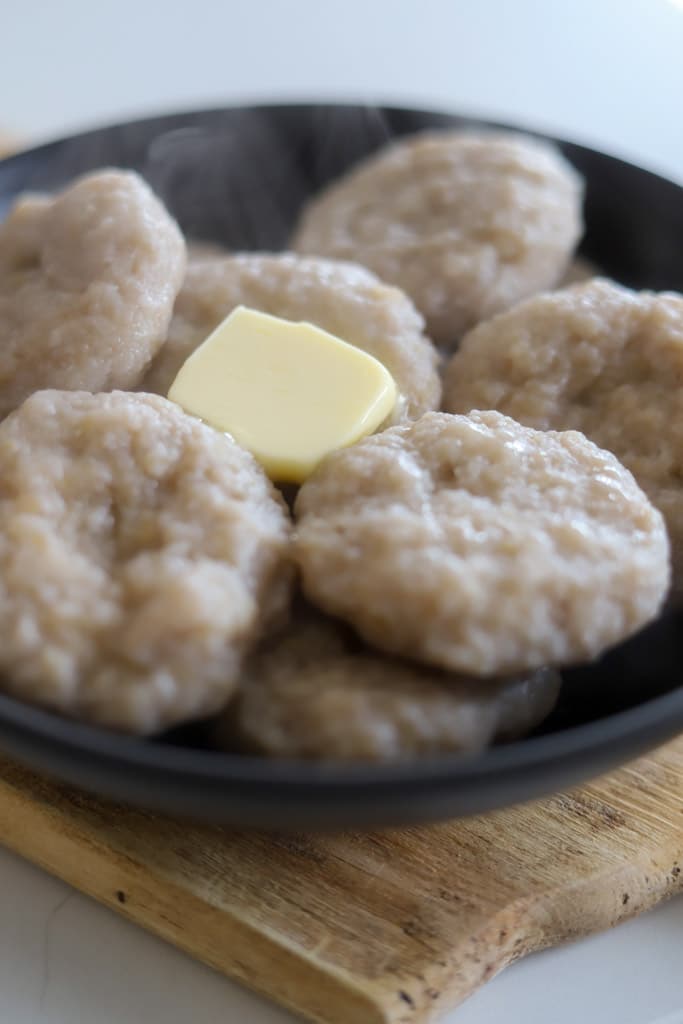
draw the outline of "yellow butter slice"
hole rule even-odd
[[[295,323],[244,307],[237,307],[184,363],[168,393],[168,398],[214,427],[230,434],[254,455],[272,479],[282,482],[302,483],[327,453],[352,444],[375,431],[394,409],[398,397],[395,382],[386,368],[375,357],[308,322]]]

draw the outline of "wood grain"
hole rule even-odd
[[[309,1018],[327,1024],[408,1024],[434,1020],[511,962],[531,951],[608,927],[647,908],[681,888],[683,854],[683,739],[582,789],[533,804],[445,825],[382,832],[328,836],[249,833],[187,824],[97,800],[75,790],[46,781],[9,762],[0,761],[0,841],[139,924],[223,972]]]

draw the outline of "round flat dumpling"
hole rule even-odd
[[[669,584],[669,549],[663,519],[618,460],[576,432],[556,433],[531,430],[494,411],[463,416],[429,413],[413,424],[394,427],[326,457],[298,493],[294,509],[297,522],[295,549],[306,597],[323,610],[348,622],[366,641],[380,649],[455,671],[491,676],[587,660],[631,634],[657,615]]]
[[[426,320],[428,333],[437,345],[451,349],[467,329],[524,297],[554,285],[562,278],[582,230],[582,183],[577,173],[551,144],[527,136],[498,132],[442,131],[401,138],[368,158],[307,203],[291,245],[298,252],[357,261],[409,295]]]
[[[469,332],[447,369],[444,387],[446,409],[463,414],[472,409],[496,409],[535,429],[579,430],[598,445],[614,453],[631,472],[654,505],[663,513],[671,538],[674,588],[679,592],[683,585],[683,294],[636,292],[606,280],[595,279],[562,291],[537,296]]]
[[[5,416],[33,392],[45,388],[99,391],[136,387],[166,337],[174,302],[185,272],[185,243],[175,222],[142,179],[133,172],[112,170],[93,173],[81,178],[54,198],[34,194],[18,199],[0,228],[0,417]]]
[[[448,673],[383,655],[361,646],[341,624],[311,612],[297,614],[290,627],[247,662],[238,694],[211,732],[215,743],[222,747],[243,749],[274,757],[383,761],[439,753],[472,753],[483,749],[496,740],[518,738],[531,730],[552,711],[560,687],[559,674],[548,668],[504,679],[482,680]]]
[[[105,394],[45,391],[33,395],[0,426],[0,690],[72,717],[142,735],[218,711],[234,690],[244,657],[271,621],[280,620],[288,606],[291,580],[289,557],[290,520],[284,505],[253,458],[230,439],[157,396],[117,392]]]
[[[142,389],[166,395],[184,362],[235,307],[242,305],[292,321],[308,321],[367,352],[382,362],[392,375],[403,399],[404,415],[415,417],[440,405],[441,391],[436,351],[423,332],[423,320],[407,297],[397,289],[385,285],[364,268],[333,261],[301,258],[291,254],[242,254],[191,265],[177,301],[168,339],[143,383]]]

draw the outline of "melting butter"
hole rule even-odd
[[[239,444],[251,451],[272,479],[280,482],[303,483],[327,453],[352,444],[375,431],[391,414],[398,400],[396,385],[388,370],[373,356],[308,322],[295,323],[244,307],[237,307],[184,363],[168,393],[168,398],[214,427],[232,435]]]

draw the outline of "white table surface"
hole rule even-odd
[[[384,99],[482,113],[547,129],[627,157],[683,181],[683,0],[344,0],[260,0],[222,3],[218,0],[9,0],[0,7],[0,126],[30,139],[47,138],[91,124],[161,110],[257,99],[337,98]],[[293,1019],[0,848],[0,1022],[10,1024],[170,1024],[282,1024]],[[676,900],[612,932],[535,956],[507,970],[446,1019],[449,1024],[539,1024],[683,1022],[683,978],[679,953],[683,939],[683,901]]]

